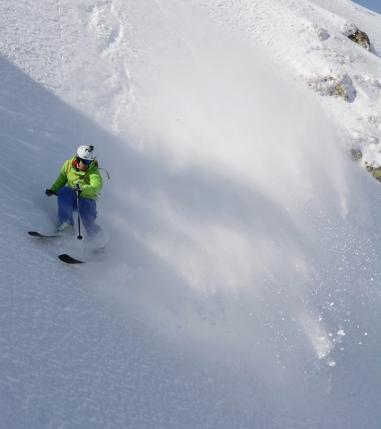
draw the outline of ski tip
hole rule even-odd
[[[54,234],[50,235],[42,234],[37,231],[28,231],[28,234],[31,236],[41,238],[57,238],[61,236],[58,234]]]
[[[86,261],[77,260],[79,259],[74,258],[67,254],[60,254],[58,257],[60,260],[68,264],[82,264]]]
[[[39,232],[35,231],[28,231],[28,234],[32,236],[37,237],[41,236],[41,234]]]

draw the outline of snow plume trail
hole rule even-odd
[[[358,264],[351,255],[358,242],[355,221],[349,217],[347,229],[339,227],[349,215],[348,188],[356,192],[356,186],[346,177],[355,174],[339,147],[337,133],[312,96],[295,82],[291,82],[266,59],[267,52],[229,37],[205,18],[198,9],[184,2],[151,3],[151,8],[127,3],[119,12],[130,44],[125,53],[135,100],[125,117],[119,113],[119,131],[126,144],[117,148],[112,160],[114,176],[109,218],[115,229],[111,234],[119,255],[108,283],[115,285],[107,290],[123,309],[133,303],[145,308],[155,322],[171,335],[180,337],[192,347],[204,350],[208,359],[235,362],[263,381],[269,389],[302,379],[294,396],[303,400],[303,386],[310,381],[306,375],[311,368],[336,366],[331,354],[344,335],[335,317],[325,319],[324,314],[331,289],[345,283],[337,272],[336,262],[340,259],[355,272]],[[310,395],[330,388],[329,375],[316,383]],[[331,249],[331,236],[344,247]],[[368,215],[359,208],[356,221]]]
[[[340,216],[346,208],[337,201],[345,200],[346,186],[335,131],[312,98],[294,83],[286,81],[265,58],[265,53],[228,37],[204,18],[196,8],[178,2],[151,8],[150,25],[143,26],[140,14],[129,18],[144,34],[128,35],[140,56],[128,64],[135,96],[132,114],[119,124],[121,133],[128,132],[129,142],[142,164],[138,167],[127,152],[121,157],[128,165],[122,164],[113,183],[122,183],[116,191],[116,209],[112,215],[114,224],[120,225],[118,233],[127,233],[127,244],[132,237],[151,257],[172,273],[170,282],[163,274],[153,277],[160,283],[153,286],[162,301],[167,301],[173,293],[178,301],[180,284],[203,296],[222,296],[239,301],[241,295],[247,297],[257,317],[268,313],[259,306],[284,307],[288,315],[303,320],[303,329],[324,332],[324,328],[313,326],[312,316],[307,320],[303,297],[314,268],[309,255],[305,254],[306,242],[310,242],[311,250],[317,238],[311,227],[317,215],[333,210]],[[329,352],[330,344],[313,344],[319,357]],[[230,310],[235,312],[235,304],[229,303]],[[248,322],[244,316],[243,327]]]

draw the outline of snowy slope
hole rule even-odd
[[[379,124],[380,120],[379,100],[380,92],[380,55],[379,16],[349,1],[296,1],[286,0],[268,2],[248,2],[245,8],[242,8],[240,2],[228,3],[230,8],[238,8],[232,13],[223,12],[219,18],[227,29],[241,27],[241,31],[251,40],[259,41],[266,50],[274,54],[275,59],[283,63],[292,70],[295,78],[307,81],[320,77],[349,75],[356,90],[356,102],[352,104],[323,102],[325,108],[330,108],[332,114],[338,117],[341,128],[347,132],[346,138],[356,142],[362,147],[367,145],[373,137],[380,138]],[[346,29],[353,23],[358,27],[370,35],[375,55],[370,53],[359,47],[353,47],[344,34]],[[214,16],[219,9],[219,3],[204,2]]]
[[[1,174],[1,331],[0,428],[331,428],[378,428],[380,419],[379,365],[380,277],[379,185],[362,168],[365,161],[376,165],[381,133],[381,17],[347,0],[243,0],[225,1],[41,0],[33,2],[4,0],[1,4],[0,72]],[[101,262],[73,268],[58,263],[56,256],[64,250],[80,256],[85,244],[75,240],[42,243],[25,236],[28,229],[52,230],[55,223],[55,201],[42,193],[52,183],[62,162],[73,154],[78,144],[95,143],[100,163],[111,173],[99,203],[99,220],[109,237],[109,251]],[[352,94],[348,101],[326,95],[319,79],[328,75],[346,79]],[[370,35],[373,52],[366,52],[342,34],[353,23]],[[360,164],[351,161],[348,149],[361,149],[364,155]]]

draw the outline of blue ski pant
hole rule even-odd
[[[77,196],[75,191],[69,187],[65,186],[58,191],[58,219],[60,224],[65,222],[74,225],[73,216],[73,212],[78,211],[77,202]],[[100,231],[100,227],[95,222],[97,214],[96,205],[96,201],[91,199],[79,197],[79,213],[83,224],[89,236],[94,236]]]

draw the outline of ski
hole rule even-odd
[[[67,254],[60,254],[58,257],[60,260],[68,264],[81,264],[85,263],[85,261],[77,259]]]
[[[42,238],[58,238],[62,236],[59,234],[50,234],[52,235],[46,234],[42,234],[36,231],[28,231],[28,234],[33,237]]]
[[[105,247],[103,246],[98,248],[93,249],[89,252],[87,252],[87,254],[89,258],[88,260],[84,260],[78,259],[73,257],[68,254],[62,254],[58,255],[58,258],[62,261],[68,264],[82,264],[88,262],[95,262],[100,259],[96,257],[101,255],[105,253]]]

